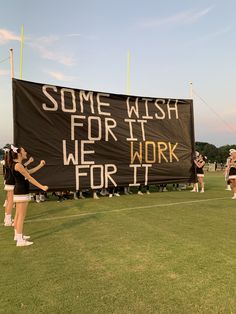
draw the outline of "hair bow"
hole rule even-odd
[[[13,145],[11,145],[11,148],[14,153],[17,153],[18,148]]]

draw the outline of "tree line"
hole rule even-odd
[[[195,147],[197,152],[198,151],[203,155],[207,157],[209,163],[210,162],[214,162],[216,161],[218,163],[225,163],[229,155],[229,150],[232,149],[236,149],[236,145],[225,145],[220,147],[216,147],[215,145],[207,143],[208,142],[195,142]]]

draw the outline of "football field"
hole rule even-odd
[[[231,200],[232,192],[226,191],[224,178],[221,172],[205,174],[205,193],[190,193],[190,189],[179,191],[158,192],[152,187],[150,195],[131,195],[111,198],[102,197],[98,200],[87,198],[83,200],[69,200],[58,202],[52,197],[43,203],[30,202],[24,228],[25,235],[30,235],[34,244],[29,247],[16,247],[13,237],[13,227],[3,227],[4,211],[2,205],[4,201],[5,193],[1,192],[0,231],[0,264],[1,268],[0,293],[0,313],[7,314],[24,313],[31,314],[35,313],[60,314],[74,313],[89,314],[97,313],[108,314],[189,313],[221,314],[236,313],[236,200]],[[1,191],[4,187],[1,181]]]

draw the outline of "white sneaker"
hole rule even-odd
[[[23,237],[23,240],[27,240],[30,239],[30,236],[23,235],[22,239]],[[17,237],[15,234],[14,239],[14,241],[17,241]]]
[[[5,221],[4,224],[4,226],[8,227],[9,226],[13,226],[13,222],[11,221]]]
[[[113,197],[113,194],[109,194],[109,198]]]
[[[102,189],[100,192],[101,197],[102,196],[106,196],[107,194],[107,190],[106,189]]]
[[[189,191],[192,192],[196,192],[196,190],[192,189],[194,190]]]
[[[119,197],[121,195],[118,193],[114,193],[114,197],[115,196]]]
[[[235,194],[232,198],[232,199],[236,199],[236,195]]]
[[[44,195],[40,195],[39,198],[40,202],[44,202],[45,200],[45,196]]]
[[[146,191],[146,194],[151,194],[150,191]]]
[[[34,243],[26,240],[18,240],[16,244],[17,247],[29,246],[33,244]]]
[[[232,188],[228,187],[224,190],[231,191],[231,189]]]
[[[40,203],[40,199],[39,195],[36,195],[36,202],[39,203]]]
[[[204,193],[204,190],[201,190],[200,193]]]
[[[93,198],[95,199],[99,199],[99,198],[96,193],[95,195],[94,193]]]
[[[137,194],[139,195],[143,195],[144,194],[140,191],[139,190]]]

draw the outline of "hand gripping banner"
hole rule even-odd
[[[196,179],[193,165],[194,139],[193,107],[192,100],[133,96],[114,94],[109,93],[76,89],[13,79],[14,142],[27,150],[29,155],[37,161],[44,159],[47,165],[34,176],[49,186],[50,190],[80,190],[85,188],[98,189],[117,186],[134,186],[165,183],[181,183],[192,182]]]

